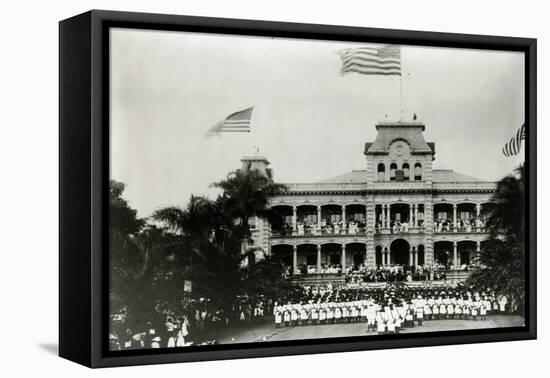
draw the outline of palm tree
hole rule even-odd
[[[249,219],[256,216],[275,222],[280,221],[280,216],[272,211],[268,206],[270,197],[282,192],[287,189],[285,185],[276,183],[269,177],[256,170],[238,170],[228,174],[225,180],[213,184],[213,186],[222,189],[224,193],[217,199],[220,205],[227,216],[235,222],[237,232],[240,232],[243,238],[250,238]]]
[[[184,250],[181,238],[176,234],[147,223],[145,219],[138,218],[136,210],[132,209],[123,197],[124,184],[111,180],[110,187],[110,226],[109,230],[110,238],[110,280],[109,284],[110,292],[110,310],[112,314],[127,313],[125,325],[131,328],[144,326],[143,319],[153,320],[160,311],[178,307],[184,279],[182,268],[188,264],[186,256],[177,253]]]
[[[515,174],[508,175],[498,182],[496,190],[492,200],[495,204],[489,215],[487,226],[488,230],[492,237],[508,238],[513,236],[523,243],[525,239],[525,185],[524,168],[521,164],[514,172]]]
[[[525,192],[524,169],[522,164],[515,170],[514,174],[508,175],[498,182],[495,194],[492,199],[495,205],[491,210],[487,222],[487,227],[489,234],[489,238],[485,243],[479,254],[479,265],[471,274],[467,283],[477,287],[484,287],[492,289],[499,295],[506,295],[519,312],[524,312],[525,294]]]
[[[274,183],[271,179],[254,170],[240,171],[229,173],[225,180],[212,184],[224,191],[214,202],[203,197],[192,196],[186,208],[169,207],[155,211],[153,218],[166,224],[168,229],[180,236],[186,253],[190,255],[191,263],[190,276],[193,281],[193,286],[197,293],[210,298],[219,305],[229,309],[237,295],[257,295],[278,288],[281,275],[280,267],[264,254],[260,260],[252,265],[246,263],[250,255],[263,253],[253,246],[243,251],[243,242],[250,241],[251,234],[249,226],[249,218],[256,216],[272,219],[276,218],[276,214],[272,213],[268,207],[269,197],[285,189],[283,185]]]

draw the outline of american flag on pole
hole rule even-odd
[[[207,133],[207,137],[215,135],[218,135],[223,132],[250,132],[250,125],[252,114],[254,107],[252,107],[233,113],[228,116],[223,120],[217,123],[212,127],[211,127]]]
[[[399,45],[385,45],[378,47],[370,47],[368,46],[356,48],[345,49],[338,51],[342,62],[341,74],[350,72],[354,72],[367,75],[396,75],[401,76],[401,49]]]
[[[505,145],[502,150],[503,154],[507,157],[511,156],[516,155],[520,152],[522,140],[526,139],[525,138],[525,123],[517,131],[515,136],[510,139]]]

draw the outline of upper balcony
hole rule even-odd
[[[353,222],[343,225],[340,221],[340,224],[324,224],[320,226],[316,224],[298,223],[294,231],[291,226],[287,224],[280,230],[271,230],[271,238],[277,239],[282,238],[319,237],[332,237],[349,236],[354,237],[366,235],[366,227],[364,224],[360,224]]]

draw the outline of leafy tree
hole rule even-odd
[[[240,234],[244,238],[250,238],[250,233],[249,222],[250,218],[256,216],[267,219],[275,223],[280,222],[280,216],[272,211],[268,206],[269,201],[269,197],[286,190],[286,186],[274,182],[270,177],[263,174],[257,170],[238,170],[228,174],[225,180],[213,184],[213,186],[222,189],[223,193],[217,201],[221,208],[228,218],[235,222],[234,231]]]
[[[497,185],[496,191],[492,199],[495,205],[491,209],[486,225],[490,237],[484,244],[479,255],[479,266],[474,270],[469,278],[468,283],[472,285],[490,288],[500,295],[506,295],[519,312],[524,312],[525,294],[525,192],[524,168],[522,164],[514,173],[503,178]]]
[[[243,249],[243,245],[249,245],[251,234],[249,223],[250,218],[256,216],[277,219],[277,214],[272,213],[268,207],[269,197],[286,188],[282,185],[274,183],[271,179],[254,170],[240,171],[229,173],[226,179],[212,185],[222,189],[222,194],[214,201],[201,197],[192,196],[186,208],[169,207],[158,210],[153,214],[153,218],[166,224],[171,231],[181,236],[182,244],[192,263],[190,275],[193,281],[193,288],[196,293],[212,299],[216,304],[228,310],[237,296],[244,295],[251,296],[270,293],[275,290],[281,282],[281,266],[255,246]]]
[[[137,217],[137,213],[135,209],[130,208],[127,202],[122,196],[125,187],[123,183],[112,180],[109,187],[110,206],[109,217],[110,259],[110,296],[111,312],[115,313],[119,312],[126,307],[126,298],[130,297],[133,290],[132,281],[137,274],[142,270],[142,266],[144,262],[144,256],[139,244],[136,239],[136,236],[144,226],[145,222]]]
[[[123,198],[124,184],[111,180],[110,187],[110,308],[112,314],[123,313],[127,314],[125,325],[133,329],[144,327],[143,319],[153,320],[159,311],[177,307],[181,299],[180,295],[183,290],[183,268],[188,261],[181,256],[181,240],[175,235],[153,225],[148,225],[144,219],[137,218],[137,212],[128,205],[127,201]]]

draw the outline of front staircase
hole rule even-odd
[[[446,281],[457,282],[465,282],[470,275],[470,271],[461,270],[447,270],[446,273]]]
[[[330,283],[337,286],[345,284],[345,275],[341,274],[300,274],[289,277],[289,282],[294,285],[309,286],[316,286],[318,285],[323,286]],[[454,285],[460,282],[464,282],[469,277],[470,273],[469,271],[459,270],[448,270],[446,273],[446,279],[439,281],[432,281],[433,284],[438,286],[447,285]]]
[[[295,285],[313,286],[320,285],[326,285],[331,282],[334,285],[340,285],[345,283],[345,276],[342,274],[300,274],[298,275],[294,275],[290,277],[289,282]]]

